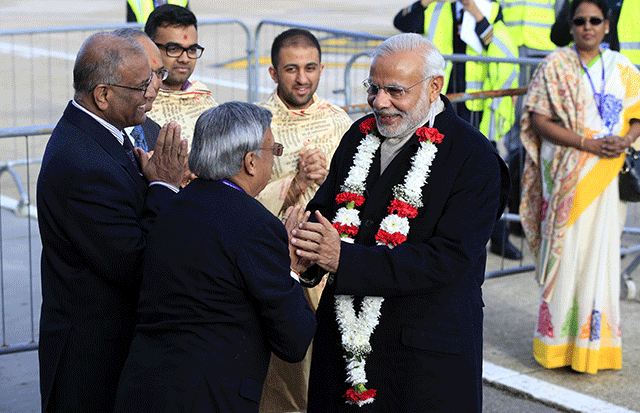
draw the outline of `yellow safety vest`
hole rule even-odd
[[[622,6],[617,26],[618,36],[620,48],[620,52],[628,58],[634,65],[640,65],[640,32],[637,27],[638,25],[635,14],[636,16],[640,11],[640,0],[623,0]]]
[[[128,0],[128,3],[136,17],[138,23],[146,23],[148,17],[154,9],[154,4],[153,0]],[[167,3],[176,5],[186,7],[188,0],[168,0]]]
[[[515,45],[537,50],[554,50],[555,46],[550,39],[550,34],[551,28],[556,19],[554,7],[556,0],[501,0],[503,15],[503,20]]]
[[[466,92],[473,92],[505,89],[517,87],[518,77],[518,68],[517,64],[475,62],[467,61],[465,65],[465,74]],[[480,131],[491,140],[496,140],[505,135],[515,120],[513,100],[509,97],[491,99],[466,101],[465,106],[472,111],[483,111],[482,121],[479,127]],[[431,4],[425,9],[424,22],[424,35],[437,46],[443,55],[453,54],[453,28],[454,22],[450,3],[436,2]],[[499,21],[495,22],[499,9],[499,5],[493,1],[489,23],[493,25],[493,38],[487,50],[483,50],[482,56],[501,58],[518,58],[517,48],[513,43],[503,22]],[[445,79],[444,84],[448,86],[453,63],[448,61],[445,68]],[[474,49],[467,45],[465,53],[470,56],[478,56]]]

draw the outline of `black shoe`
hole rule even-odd
[[[511,242],[507,241],[503,249],[503,245],[499,245],[498,243],[491,242],[490,251],[495,254],[503,257],[507,259],[515,260],[519,260],[523,258],[521,251],[516,248]]]

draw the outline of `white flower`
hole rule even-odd
[[[337,212],[333,222],[338,223],[345,225],[350,225],[359,227],[360,225],[359,211],[356,209],[349,209],[342,206]]]
[[[356,316],[352,297],[345,295],[335,295],[335,309],[343,347],[345,353],[347,380],[353,387],[359,384],[367,384],[365,367],[368,354],[372,351],[370,341],[371,335],[378,324],[381,313],[382,297],[363,297],[360,313]],[[402,184],[396,185],[393,189],[394,197],[417,208],[422,207],[422,189],[426,183],[430,173],[430,168],[437,152],[437,146],[428,141],[420,143],[420,147],[412,159],[410,168]],[[363,195],[365,188],[365,184],[375,153],[380,145],[380,139],[368,133],[358,146],[354,158],[354,162],[341,188],[342,192],[349,192]],[[398,232],[406,236],[410,228],[409,218],[390,214],[381,221],[380,229],[392,234]],[[341,207],[337,212],[333,222],[360,227],[359,209]],[[347,403],[361,405],[374,402],[374,397],[367,400]],[[349,237],[342,237],[342,241],[350,243],[355,241]],[[378,245],[386,245],[382,241],[377,241]]]
[[[384,218],[380,225],[380,229],[381,229],[391,234],[398,232],[406,236],[409,231],[409,222],[408,218],[404,217],[400,217],[394,214],[391,214]]]

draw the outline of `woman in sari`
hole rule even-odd
[[[640,72],[620,53],[600,49],[600,43],[609,29],[607,2],[603,0],[574,0],[571,6],[571,33],[575,44],[557,50],[544,59],[534,74],[524,106],[521,135],[527,154],[522,181],[523,188],[520,214],[527,239],[535,262],[537,279],[541,286],[541,301],[533,348],[535,359],[546,368],[568,366],[577,371],[595,374],[599,369],[621,369],[622,363],[619,300],[620,278],[620,237],[626,214],[626,205],[619,200],[618,174],[623,164],[626,150],[640,134]]]

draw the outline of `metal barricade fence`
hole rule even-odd
[[[103,31],[109,31],[124,27],[142,28],[140,24],[101,25],[0,31],[0,54],[5,55],[8,69],[0,79],[0,89],[6,93],[5,104],[0,107],[0,127],[38,125],[56,122],[73,95],[72,72],[76,55],[82,43],[92,34]],[[198,29],[200,42],[205,45],[205,52],[196,65],[193,78],[201,81],[209,86],[216,101],[247,100],[251,90],[249,57],[252,53],[252,42],[250,30],[242,21],[231,19],[199,20]]]
[[[0,160],[0,335],[0,354],[32,350],[37,349],[36,338],[41,300],[40,264],[41,245],[37,227],[35,203],[35,184],[41,160],[39,156],[33,154],[33,148],[44,147],[53,127],[49,125],[40,127],[0,128],[0,146],[13,160]]]

